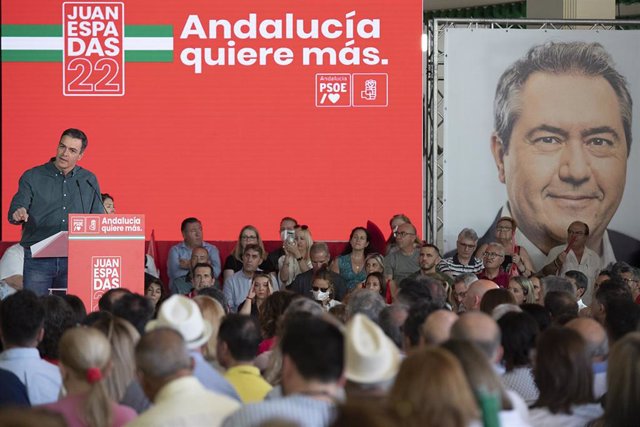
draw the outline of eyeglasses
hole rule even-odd
[[[485,257],[490,258],[498,257],[502,257],[505,255],[493,252],[486,252],[482,255]]]
[[[457,242],[457,246],[458,245],[468,250],[471,250],[475,248],[476,246],[476,244],[468,244],[460,242]]]
[[[571,235],[584,235],[587,234],[583,231],[580,231],[568,230],[568,234]]]
[[[330,288],[321,288],[316,286],[312,286],[312,290],[315,291],[326,291]]]
[[[622,278],[622,280],[626,283],[631,286],[631,285],[640,283],[640,280],[633,279],[627,278]]]
[[[500,231],[510,231],[514,228],[511,227],[499,226],[495,228],[497,229],[495,230]]]
[[[416,233],[407,232],[401,231],[403,232],[394,232],[394,236],[404,238],[405,236],[416,235]]]

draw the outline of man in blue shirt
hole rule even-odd
[[[68,213],[104,213],[100,198],[100,191],[97,179],[93,173],[76,165],[78,161],[82,158],[88,143],[87,136],[79,129],[68,129],[63,132],[57,147],[56,156],[43,165],[28,170],[20,177],[18,191],[11,201],[8,217],[10,223],[22,226],[22,235],[20,243],[25,250],[23,280],[25,289],[30,289],[38,295],[46,295],[49,288],[67,288],[67,258],[32,258],[31,249],[32,245],[59,232],[68,230]]]

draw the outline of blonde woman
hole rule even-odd
[[[123,426],[137,416],[134,410],[128,407],[116,404],[108,395],[105,382],[109,372],[111,356],[111,346],[105,336],[98,329],[83,327],[75,327],[65,332],[60,341],[59,345],[60,361],[59,366],[67,396],[56,402],[43,407],[61,414],[65,419],[69,427],[116,427]]]
[[[200,295],[193,298],[193,300],[198,306],[202,314],[202,317],[212,325],[212,334],[202,351],[205,360],[217,370],[222,372],[223,368],[218,364],[217,359],[216,351],[218,330],[225,313],[223,306],[215,299],[209,296],[204,295]]]
[[[265,261],[268,254],[264,247],[264,245],[257,228],[251,225],[246,225],[241,230],[239,234],[238,239],[231,253],[225,260],[223,268],[223,282],[224,282],[235,273],[242,270],[243,264],[242,257],[245,246],[249,244],[258,244],[263,250],[264,256],[260,265],[259,268],[263,270],[268,269],[268,265]]]
[[[266,300],[273,292],[272,275],[261,273],[256,273],[253,278],[251,287],[245,300],[241,305],[238,312],[244,315],[250,315],[258,319],[259,318]]]
[[[310,249],[313,244],[313,240],[310,231],[306,225],[302,225],[294,227],[294,241],[284,241],[284,247],[285,255],[281,256],[278,262],[279,270],[279,279],[282,285],[288,286],[292,283],[296,276],[309,270],[312,268],[310,257]]]

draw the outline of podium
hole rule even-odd
[[[98,301],[104,293],[113,288],[126,288],[132,292],[144,295],[145,227],[143,214],[69,214],[68,249],[68,292],[81,298],[89,312],[98,310]]]

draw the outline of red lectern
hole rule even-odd
[[[98,311],[98,302],[101,296],[110,289],[123,287],[140,294],[144,294],[144,268],[145,244],[144,215],[130,214],[125,215],[115,214],[69,214],[68,248],[68,293],[79,296],[89,311]]]

